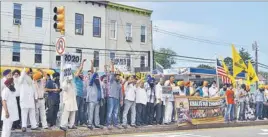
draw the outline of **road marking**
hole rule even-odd
[[[260,135],[268,135],[268,129],[262,129],[260,130],[267,133],[257,133]]]
[[[179,133],[158,133],[154,134],[140,135],[135,135],[133,136],[140,137],[159,137],[163,136],[168,137],[211,137],[209,136],[198,135],[192,134],[181,132],[177,132]]]
[[[268,129],[260,129],[264,132],[268,132]]]

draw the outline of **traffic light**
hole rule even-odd
[[[54,8],[53,10],[55,14],[53,18],[55,22],[53,26],[54,26],[54,30],[55,28],[57,32],[58,31],[63,35],[65,31],[65,10],[64,6],[60,6],[58,7],[54,7]]]

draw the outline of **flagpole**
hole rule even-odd
[[[217,65],[218,67],[217,62],[217,54],[215,52],[215,58],[216,58],[215,62],[215,66],[217,79],[217,87],[220,88],[219,85],[219,79]]]

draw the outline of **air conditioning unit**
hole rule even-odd
[[[15,19],[17,18],[13,19],[13,24],[16,25],[21,25],[21,19]]]
[[[59,67],[61,66],[61,61],[56,61],[56,66]]]
[[[132,42],[132,37],[131,36],[127,36],[126,39],[127,42]]]
[[[82,34],[82,32],[83,34],[82,29],[76,29],[76,31],[75,32],[79,34]]]

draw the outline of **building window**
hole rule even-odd
[[[13,10],[13,24],[16,25],[21,25],[21,4],[14,3],[13,7],[14,5]]]
[[[146,26],[141,26],[141,42],[144,43],[146,42]]]
[[[116,35],[117,31],[116,28],[117,30],[117,24],[115,20],[111,20],[110,25],[110,38],[115,39],[116,39]]]
[[[75,34],[79,35],[83,35],[84,29],[84,16],[85,15],[81,14],[76,13],[75,16]]]
[[[145,56],[141,56],[140,59],[140,66],[141,68],[145,68]]]
[[[94,65],[92,66],[96,67],[99,67],[99,52],[98,51],[94,51]]]
[[[114,52],[110,52],[110,60],[114,60],[115,58],[115,53]]]
[[[42,45],[40,44],[35,44],[35,63],[42,63]]]
[[[131,56],[132,55],[128,54],[126,56],[127,62],[126,60],[127,70],[130,71],[131,69]]]
[[[132,37],[132,27],[131,23],[127,23],[126,26],[126,36],[128,37]]]
[[[13,50],[12,61],[15,62],[20,62],[20,43],[16,42],[13,42]]]
[[[93,17],[93,36],[96,37],[101,37],[101,18],[99,17]]]
[[[43,8],[39,7],[37,7],[36,10],[35,25],[37,27],[42,27],[42,23],[43,13]]]

